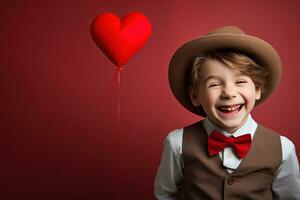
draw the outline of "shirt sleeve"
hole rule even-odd
[[[278,169],[273,182],[272,187],[274,194],[274,199],[279,200],[283,199],[294,200],[300,200],[300,180],[299,165],[298,161],[294,144],[287,138],[283,136],[281,136],[282,156],[282,162],[279,168]]]
[[[166,138],[164,142],[164,146],[160,164],[158,168],[157,174],[155,179],[154,188],[155,197],[159,200],[175,200],[177,196],[178,192],[178,187],[180,187],[183,175],[182,170],[183,166],[181,166],[181,155],[182,139],[183,129],[177,129],[170,132]]]

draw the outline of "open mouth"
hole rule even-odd
[[[220,111],[220,112],[229,114],[232,113],[236,113],[240,111],[244,105],[245,104],[234,104],[236,105],[224,106],[220,106],[216,108]]]

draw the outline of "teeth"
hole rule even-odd
[[[224,106],[220,107],[221,110],[226,111],[234,111],[239,109],[240,105],[237,105],[233,106]]]

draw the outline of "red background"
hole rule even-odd
[[[259,36],[270,42],[280,53],[284,66],[284,72],[281,84],[269,99],[257,107],[253,113],[256,120],[293,140],[297,148],[298,156],[300,148],[300,123],[297,115],[300,110],[299,70],[300,34],[299,20],[300,5],[298,1],[223,1],[163,1],[142,1],[138,0],[126,1],[73,1],[69,0],[59,1],[1,0],[0,7],[0,85],[1,89],[0,108],[1,113],[0,126],[0,198],[4,200],[17,199],[43,200],[62,199],[115,199],[116,148],[117,138],[122,137],[122,156],[120,160],[120,199],[153,199],[153,184],[160,158],[164,139],[168,131],[193,123],[200,118],[186,110],[175,100],[169,88],[167,74],[169,59],[178,46],[184,42],[223,25],[237,25],[248,33]],[[121,105],[122,136],[118,136],[116,130],[116,101],[111,101],[109,97],[114,70],[114,66],[99,50],[90,37],[89,26],[96,15],[105,11],[110,11],[122,16],[132,11],[142,11],[152,22],[153,32],[148,44],[133,57],[122,72]]]

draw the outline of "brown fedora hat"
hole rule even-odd
[[[268,69],[269,75],[268,75],[264,91],[260,99],[255,103],[257,105],[264,101],[269,96],[279,83],[282,72],[282,65],[280,57],[274,48],[267,42],[257,37],[245,34],[242,30],[234,26],[227,26],[215,30],[201,37],[189,41],[178,48],[172,57],[169,66],[169,82],[171,90],[176,98],[185,108],[198,115],[205,116],[204,112],[198,109],[191,103],[188,91],[188,79],[193,63],[195,57],[201,53],[202,53],[219,49],[229,49],[241,52],[253,59],[259,65]]]

